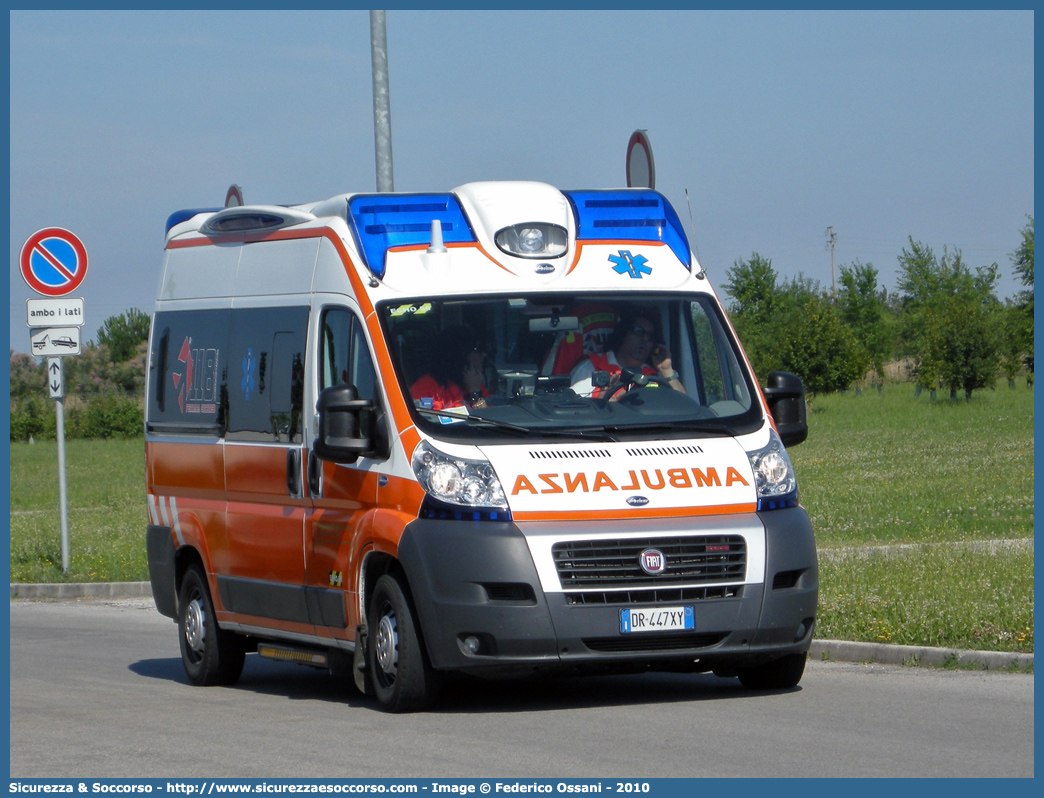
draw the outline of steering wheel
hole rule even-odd
[[[621,400],[625,397],[652,383],[666,388],[671,390],[670,381],[665,379],[658,375],[647,375],[639,373],[626,376],[622,376],[621,381],[611,388],[608,391],[604,398],[608,403],[621,389],[627,389]],[[627,371],[622,374],[627,375]]]

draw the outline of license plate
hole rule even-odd
[[[661,607],[644,609],[621,609],[620,614],[621,633],[627,634],[631,633],[650,632],[673,630],[691,630],[695,629],[693,607]]]

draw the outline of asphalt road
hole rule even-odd
[[[632,779],[666,777],[1033,777],[1033,675],[811,662],[798,690],[762,695],[744,690],[737,681],[706,675],[655,675],[558,679],[521,683],[452,682],[434,712],[401,716],[385,715],[350,685],[323,672],[249,657],[241,682],[233,688],[192,688],[183,675],[174,623],[156,613],[150,600],[11,601],[11,778],[50,777],[254,778],[299,777],[592,777]]]

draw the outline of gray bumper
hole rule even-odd
[[[399,555],[407,575],[432,665],[438,669],[503,672],[507,675],[563,668],[704,670],[751,665],[786,653],[807,651],[811,641],[818,594],[818,576],[814,538],[808,516],[801,507],[758,514],[765,531],[766,583],[744,585],[740,595],[669,602],[694,606],[695,631],[622,635],[619,605],[581,605],[570,603],[565,593],[543,591],[525,536],[516,524],[417,520],[408,527],[399,543]],[[480,641],[478,653],[470,653],[462,642],[470,636]],[[692,519],[687,532],[700,535],[700,519]]]
[[[177,604],[175,570],[175,559],[176,555],[170,527],[149,525],[147,529],[146,540],[147,556],[152,592],[158,612],[168,617],[175,618],[177,614]]]

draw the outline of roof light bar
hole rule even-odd
[[[659,241],[667,244],[686,267],[691,269],[691,254],[687,238],[677,213],[664,196],[654,190],[597,190],[593,191],[563,191],[572,205],[577,223],[577,240],[621,239],[643,241]]]
[[[389,248],[432,244],[432,220],[440,220],[444,243],[476,242],[475,237],[456,197],[450,194],[372,194],[352,196],[348,201],[350,226],[369,270],[375,277],[382,278],[386,270],[386,254]]]
[[[245,234],[270,231],[314,220],[315,216],[310,213],[296,209],[279,206],[257,205],[255,206],[235,206],[223,209],[208,218],[200,227],[200,232],[208,236],[236,234]]]
[[[165,233],[169,233],[172,228],[177,225],[188,220],[197,215],[203,213],[215,213],[224,209],[219,207],[209,208],[186,209],[177,211],[171,214],[167,219]]]

